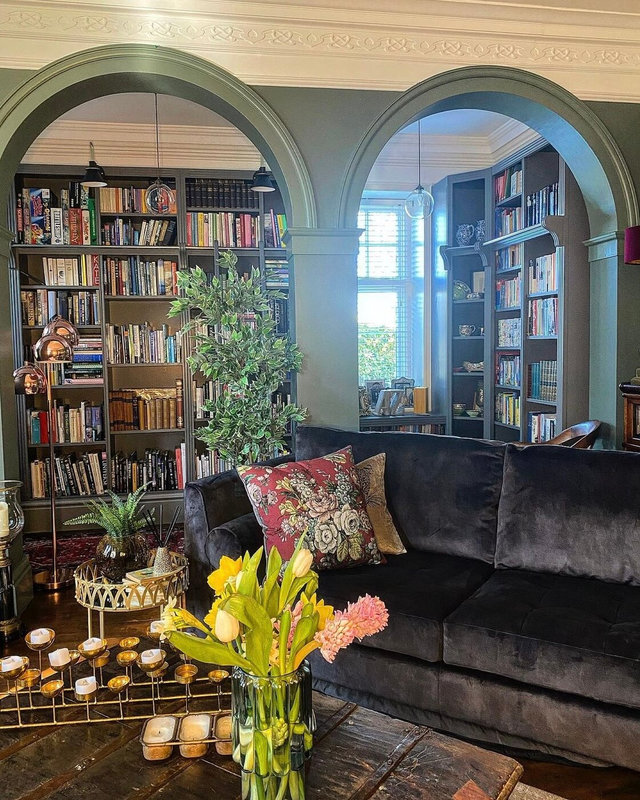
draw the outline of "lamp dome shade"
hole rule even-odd
[[[250,190],[256,192],[272,192],[276,190],[270,175],[264,166],[262,166],[253,174],[253,181]]]
[[[67,339],[52,333],[48,334],[43,334],[34,346],[34,356],[36,361],[42,363],[63,363],[72,361],[72,347],[70,343]]]
[[[26,364],[13,372],[14,384],[14,389],[16,394],[32,395],[45,393],[46,389],[47,383],[45,374],[36,366],[32,364]]]
[[[79,342],[79,335],[76,327],[62,316],[57,315],[51,318],[43,330],[43,335],[53,334],[67,340],[72,347],[76,347]]]
[[[640,225],[636,225],[625,229],[624,250],[624,263],[640,265]]]

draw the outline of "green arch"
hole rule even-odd
[[[316,222],[316,210],[312,186],[304,160],[293,138],[279,117],[256,92],[225,70],[200,58],[169,48],[138,44],[124,44],[94,48],[65,57],[42,68],[15,90],[0,107],[0,213],[4,212],[11,180],[23,155],[39,133],[64,112],[82,103],[100,96],[124,92],[155,92],[176,95],[200,104],[222,115],[235,125],[254,143],[267,159],[281,188],[288,218],[292,227],[313,227]]]
[[[460,68],[441,73],[414,86],[404,93],[379,116],[362,138],[347,168],[339,210],[339,223],[347,228],[355,225],[359,203],[369,173],[383,147],[397,131],[417,118],[447,110],[470,108],[495,111],[517,119],[537,131],[555,147],[571,168],[582,191],[588,211],[592,239],[636,223],[640,220],[638,200],[629,169],[611,134],[596,114],[575,96],[552,81],[521,69],[489,66]]]

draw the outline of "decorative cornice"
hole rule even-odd
[[[189,11],[169,3],[141,4],[125,9],[106,0],[45,2],[41,0],[3,3],[0,13],[0,66],[39,68],[50,61],[99,43],[141,42],[176,47],[220,64],[248,83],[259,84],[355,87],[400,90],[451,67],[478,65],[517,66],[551,78],[582,98],[640,100],[640,14],[551,8],[532,14],[532,7],[511,3],[485,3],[425,0],[419,13],[362,10],[355,1],[339,9],[299,3],[220,2],[212,15],[209,4],[192,0]],[[545,27],[540,26],[539,13],[545,14]]]

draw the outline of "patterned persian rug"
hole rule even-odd
[[[557,795],[552,794],[536,788],[520,783],[514,790],[511,796],[511,800],[564,800]]]

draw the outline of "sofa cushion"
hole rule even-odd
[[[579,695],[605,702],[640,707],[640,588],[587,579],[522,571],[505,570],[494,573],[476,593],[460,605],[444,622],[444,659],[447,664],[479,670],[539,686]]]
[[[377,545],[382,554],[400,554],[405,553],[406,549],[400,538],[387,506],[384,475],[385,476],[386,453],[379,453],[355,465],[359,481],[364,498],[366,510],[372,525]]]
[[[607,581],[640,585],[640,455],[626,452],[580,450],[550,446],[519,448],[509,445],[506,452],[502,495],[499,503],[496,566],[601,579]]]
[[[504,444],[456,437],[423,434],[366,432],[361,433],[309,426],[298,426],[296,434],[296,457],[300,459],[314,458],[351,444],[355,460],[359,462],[381,452],[386,452],[385,484],[388,507],[405,544],[415,550],[425,550],[476,559],[494,564],[498,501],[502,482]]]
[[[442,658],[442,620],[492,574],[492,568],[482,562],[441,554],[430,554],[418,551],[411,551],[405,554],[387,556],[387,564],[383,566],[362,566],[351,569],[347,575],[342,572],[321,572],[319,576],[319,594],[328,603],[340,609],[366,593],[380,597],[386,603],[389,613],[389,624],[383,631],[362,641],[366,646],[408,655],[427,661],[436,662]]]

